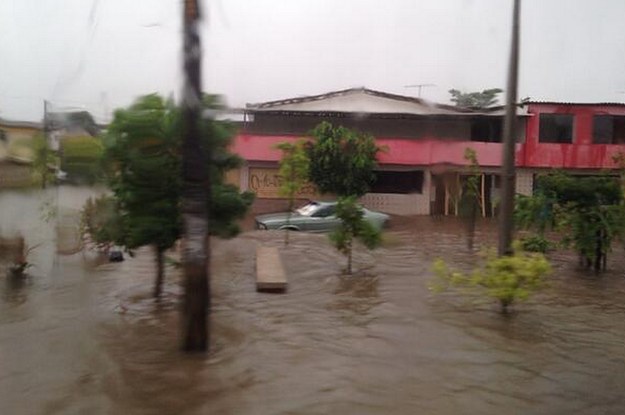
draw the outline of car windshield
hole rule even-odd
[[[297,209],[296,210],[297,213],[303,216],[310,216],[315,213],[318,209],[319,208],[319,204],[314,202],[311,202]]]

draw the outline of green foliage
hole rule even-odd
[[[289,228],[291,213],[293,209],[296,194],[301,190],[308,180],[309,169],[310,161],[305,149],[306,144],[304,140],[299,140],[294,143],[284,142],[277,144],[276,148],[282,151],[282,155],[279,173],[282,180],[280,184],[279,195],[288,199],[288,208],[287,225],[285,228],[285,245],[288,245]]]
[[[555,225],[554,199],[541,192],[532,196],[516,195],[514,217],[516,225],[523,229],[532,229],[538,232],[539,235],[543,235],[548,229],[552,229]]]
[[[449,99],[459,107],[471,109],[482,109],[490,107],[498,103],[497,95],[504,91],[498,88],[493,88],[491,89],[487,89],[480,92],[465,93],[456,89],[452,89],[448,91],[453,98]]]
[[[475,290],[483,295],[498,300],[501,307],[501,311],[505,313],[510,305],[517,301],[527,300],[531,293],[545,286],[545,278],[551,273],[551,266],[542,254],[519,251],[517,246],[512,256],[497,256],[494,250],[488,251],[482,265],[478,267],[468,274],[453,270],[441,259],[435,260],[432,269],[438,280],[430,286],[434,291],[441,291],[451,288],[466,288],[471,291]]]
[[[352,252],[354,239],[358,240],[369,249],[373,249],[379,246],[381,242],[381,232],[374,228],[370,223],[363,219],[363,212],[360,206],[357,204],[355,195],[339,198],[336,209],[336,216],[342,221],[337,229],[330,234],[330,240],[336,248],[348,258],[347,270],[347,274],[352,274]]]
[[[367,192],[375,179],[374,170],[377,166],[376,157],[380,149],[371,135],[361,133],[341,126],[335,128],[329,122],[321,122],[310,134],[315,140],[307,145],[307,151],[310,162],[309,173],[309,180],[316,185],[321,192],[335,194],[339,196],[348,196],[352,195],[361,196]]]
[[[86,202],[81,213],[81,232],[83,239],[89,241],[94,244],[96,248],[103,251],[108,251],[118,241],[124,241],[124,231],[122,219],[118,208],[116,199],[109,195],[105,195],[95,198],[89,198]]]
[[[255,198],[255,193],[247,191],[241,193],[236,186],[223,183],[213,183],[211,189],[212,197],[210,198],[209,213],[209,232],[214,235],[224,238],[229,238],[237,235],[240,231],[239,225],[235,221],[244,217]]]
[[[521,246],[524,251],[545,253],[553,247],[553,244],[542,235],[531,235],[526,237],[525,237],[520,240]]]
[[[82,137],[68,137],[61,140],[60,148],[62,156],[61,161],[61,170],[67,173],[68,179],[76,182],[92,184],[102,178],[102,174],[100,161],[104,152],[104,147],[100,139],[88,136]]]
[[[477,154],[473,148],[465,148],[464,155],[464,159],[469,162],[469,174],[465,182],[460,203],[460,214],[465,218],[467,226],[467,246],[469,250],[473,250],[473,244],[475,229],[478,213],[481,207],[481,193],[480,189],[481,177],[480,167],[477,158]]]
[[[280,161],[280,167],[279,174],[282,179],[279,190],[279,195],[288,198],[291,204],[295,196],[307,182],[309,170],[310,161],[305,149],[306,142],[302,139],[294,143],[284,142],[277,144],[276,148],[282,151],[282,157]]]
[[[623,198],[621,186],[615,178],[607,176],[583,177],[575,177],[562,173],[557,173],[538,177],[536,194],[531,197],[517,197],[515,217],[518,226],[527,229],[535,229],[541,237],[547,229],[554,228],[562,232],[563,236],[561,243],[565,246],[572,246],[577,250],[584,266],[598,270],[605,269],[607,255],[615,238],[623,234],[625,227],[625,212],[622,202]]]
[[[180,200],[182,188],[181,175],[181,110],[172,103],[155,94],[142,97],[127,109],[116,110],[114,120],[103,139],[105,150],[103,161],[109,184],[115,196],[122,220],[123,231],[121,239],[116,239],[115,243],[131,248],[148,244],[154,245],[160,249],[167,249],[178,239],[182,231]],[[211,183],[211,196],[209,200],[209,233],[227,238],[240,232],[236,220],[244,216],[255,196],[250,192],[240,192],[236,187],[223,183],[225,172],[240,165],[241,159],[227,150],[235,130],[230,124],[203,119],[201,123],[201,144],[204,149],[210,149],[211,158],[208,167]],[[203,95],[203,105],[206,110],[220,107],[217,96]]]
[[[177,111],[172,102],[166,101],[156,95],[149,95],[139,99],[129,108],[116,111],[114,120],[109,127],[106,139],[105,159],[108,163],[108,180],[118,205],[124,230],[121,240],[114,241],[130,249],[145,245],[153,245],[162,250],[170,248],[179,237],[181,232],[181,220],[179,210],[180,182],[177,131]]]

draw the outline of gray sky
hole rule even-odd
[[[414,96],[418,89],[404,87],[410,84],[436,84],[423,90],[422,97],[446,103],[450,87],[468,91],[505,86],[512,0],[203,0],[208,17],[203,21],[204,90],[224,94],[232,106],[361,86]],[[41,119],[44,98],[50,100],[56,108],[86,108],[101,120],[116,107],[127,105],[138,95],[154,92],[179,95],[181,82],[180,57],[180,0],[0,0],[0,117],[27,120]],[[545,100],[625,102],[625,0],[522,0],[522,40],[519,96]]]

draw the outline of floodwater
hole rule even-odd
[[[100,263],[91,255],[56,255],[54,225],[41,220],[40,204],[57,194],[60,205],[78,207],[88,191],[65,188],[47,194],[0,192],[0,230],[25,232],[29,244],[44,243],[33,251],[31,277],[19,283],[0,276],[0,414],[502,414],[625,414],[625,287],[623,249],[618,247],[609,262],[610,271],[597,277],[577,271],[575,257],[567,253],[552,256],[556,270],[549,287],[506,317],[497,313],[496,303],[470,301],[456,294],[433,295],[427,289],[431,261],[439,256],[461,267],[470,263],[460,222],[450,219],[415,218],[394,220],[384,247],[370,253],[358,248],[355,257],[356,277],[340,276],[346,260],[330,247],[324,235],[292,234],[290,246],[282,252],[290,282],[287,294],[263,294],[254,292],[254,248],[259,244],[281,246],[282,233],[251,231],[229,241],[214,241],[212,352],[205,356],[185,356],[177,350],[178,307],[180,298],[178,270],[169,267],[164,298],[158,303],[150,298],[153,268],[149,249],[122,263]],[[478,225],[477,244],[493,243],[495,224],[487,221]]]

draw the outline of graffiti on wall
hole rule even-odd
[[[283,180],[279,173],[279,169],[269,168],[251,168],[249,171],[249,181],[248,186],[249,190],[255,192],[258,198],[280,198],[279,189]],[[307,183],[302,187],[301,191],[296,194],[296,198],[313,198],[317,196],[316,190],[313,184]]]

